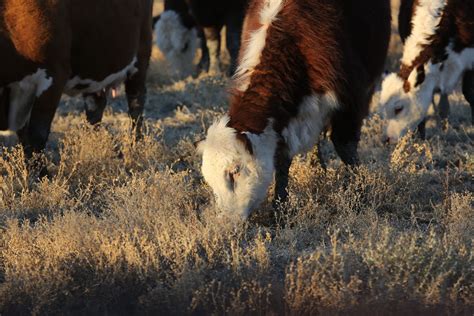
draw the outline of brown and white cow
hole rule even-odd
[[[88,98],[87,117],[93,124],[101,119],[106,96],[109,89],[124,82],[129,105],[129,113],[139,133],[146,94],[145,80],[152,44],[152,29],[150,23],[152,16],[152,0],[100,1],[86,0],[53,1],[35,0],[0,0],[0,126],[3,135],[13,136],[18,135],[28,154],[42,150],[45,146],[55,112],[63,92],[71,95],[82,94]]]
[[[412,22],[416,8],[420,2],[413,0],[402,0],[401,3],[398,18],[398,27],[400,38],[404,44],[412,31]],[[466,99],[471,105],[471,119],[474,124],[474,93],[473,89],[474,85],[474,71],[466,71],[463,77],[463,92]],[[450,107],[449,101],[447,93],[441,93],[438,107],[440,119],[444,121],[448,118]],[[423,140],[425,137],[425,119],[418,126],[418,131]]]
[[[337,152],[345,164],[354,165],[358,163],[357,149],[362,121],[366,117],[375,85],[383,70],[390,36],[390,5],[388,0],[255,0],[250,3],[244,25],[243,42],[229,113],[209,127],[206,139],[198,144],[198,149],[202,154],[202,173],[215,194],[219,208],[245,218],[265,197],[274,175],[276,181],[275,198],[285,200],[287,196],[288,175],[292,157],[309,150],[317,143],[320,133],[328,122],[332,128],[331,137]]]
[[[234,0],[230,1],[210,0],[164,0],[164,12],[158,17],[154,19],[156,33],[157,45],[175,70],[180,74],[192,64],[200,39],[202,55],[197,68],[197,74],[203,71],[215,73],[220,71],[221,31],[224,26],[226,27],[226,44],[231,60],[230,73],[233,74],[235,70],[240,46],[240,40],[243,21],[248,0]]]
[[[381,98],[382,110],[387,120],[386,137],[387,142],[397,142],[399,138],[411,130],[415,129],[425,118],[432,99],[432,95],[436,91],[447,94],[453,90],[463,75],[465,75],[463,90],[465,96],[469,103],[474,104],[474,81],[471,73],[465,72],[474,69],[474,2],[470,0],[416,0],[413,7],[413,17],[411,21],[412,28],[410,34],[406,40],[402,57],[400,71],[386,77],[382,85]]]

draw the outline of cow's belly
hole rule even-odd
[[[138,70],[136,67],[137,58],[135,57],[131,62],[122,69],[116,72],[112,73],[108,75],[104,78],[91,78],[83,77],[79,74],[74,75],[67,83],[64,90],[64,93],[73,96],[79,94],[85,94],[96,93],[101,91],[105,89],[113,88],[122,83],[128,78],[134,75]]]

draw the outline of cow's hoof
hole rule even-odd
[[[221,71],[221,67],[218,66],[220,65],[215,65],[211,67],[210,68],[208,74],[212,76],[216,76],[221,74],[222,73]]]
[[[102,120],[102,113],[92,112],[86,111],[86,115],[88,123],[93,126],[98,125]]]
[[[440,125],[443,132],[447,132],[449,128],[449,121],[447,119],[443,119],[440,121]]]
[[[0,147],[12,147],[17,145],[18,143],[19,145],[19,140],[18,136],[15,132],[11,131],[0,131]]]

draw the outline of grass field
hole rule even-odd
[[[136,144],[130,136],[125,100],[122,94],[110,102],[101,128],[91,128],[86,122],[80,98],[64,98],[53,124],[47,154],[37,158],[47,162],[52,178],[36,182],[33,174],[27,172],[21,149],[2,150],[0,161],[0,314],[228,314],[233,315],[262,314],[353,314],[374,315],[449,314],[472,315],[474,311],[474,261],[472,252],[474,232],[474,130],[470,123],[470,109],[459,91],[451,95],[452,110],[448,130],[442,131],[433,115],[428,124],[427,142],[405,137],[396,148],[387,148],[380,142],[383,121],[374,113],[366,120],[360,145],[361,167],[353,171],[344,170],[329,141],[323,139],[321,151],[328,161],[327,171],[310,166],[310,156],[297,157],[292,167],[285,225],[268,225],[266,215],[270,210],[269,202],[246,223],[234,225],[223,220],[213,206],[212,195],[199,173],[200,158],[194,151],[193,142],[201,138],[212,121],[226,110],[226,88],[228,81],[225,77],[204,75],[173,82],[167,74],[165,62],[155,50],[148,83],[149,99],[146,109],[146,137]],[[394,67],[401,49],[394,35],[388,67]]]

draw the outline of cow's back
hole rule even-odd
[[[242,15],[242,20],[245,9],[248,0],[234,0],[230,1],[214,0],[186,0],[191,11],[193,15],[198,21],[201,26],[213,26],[217,24],[223,25],[230,14],[235,14]],[[220,18],[220,22],[215,20]]]

